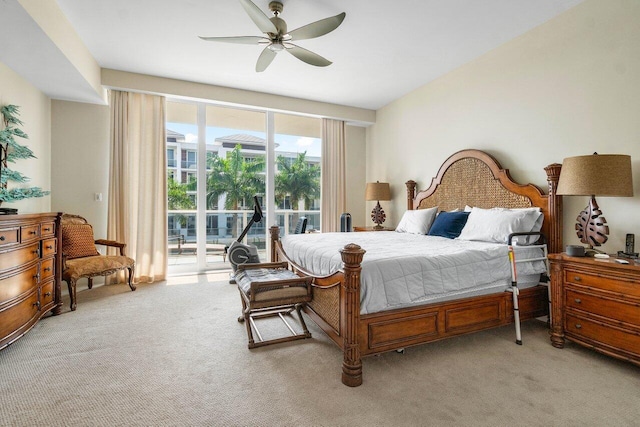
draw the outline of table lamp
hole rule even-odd
[[[633,197],[633,188],[631,162],[630,156],[614,154],[599,154],[595,153],[592,155],[564,158],[560,175],[557,191],[558,195],[585,195],[591,197],[588,206],[577,216],[575,228],[582,244],[588,244],[592,250],[594,246],[600,246],[608,240],[609,229],[594,196]]]
[[[367,201],[377,201],[376,205],[373,209],[371,215],[372,221],[377,224],[373,229],[380,230],[384,228],[380,225],[386,220],[386,216],[379,202],[380,201],[386,201],[391,200],[389,184],[377,181],[374,183],[367,183],[365,196]]]

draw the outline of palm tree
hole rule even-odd
[[[293,205],[303,199],[305,205],[311,204],[313,200],[320,197],[320,167],[317,165],[309,164],[306,160],[306,151],[297,155],[296,159],[292,162],[288,159],[279,155],[276,160],[279,172],[275,175],[275,191],[276,199],[281,201],[288,195]],[[294,209],[292,223],[295,224],[298,219],[298,212]]]
[[[219,197],[225,194],[225,209],[232,210],[237,210],[241,207],[246,207],[255,194],[264,194],[264,183],[265,161],[263,156],[248,159],[243,157],[241,152],[242,148],[238,143],[233,150],[227,153],[227,157],[223,158],[216,155],[207,158],[207,190],[206,199],[207,209],[212,209],[217,203]],[[234,212],[233,217],[232,236],[237,237],[238,214]]]

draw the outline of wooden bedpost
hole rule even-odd
[[[279,226],[275,225],[269,228],[270,236],[271,240],[270,251],[270,261],[273,262],[278,262],[277,258],[276,243],[279,239],[279,233],[280,229]]]
[[[549,253],[559,253],[563,251],[563,214],[562,197],[556,193],[562,165],[555,163],[544,168],[547,174],[548,188],[548,208],[551,218],[551,222],[549,226],[549,240],[548,249]]]
[[[360,282],[361,264],[365,251],[359,246],[355,244],[348,244],[340,251],[344,267],[344,280],[342,284],[341,293],[346,303],[342,305],[341,322],[341,327],[343,335],[343,366],[342,383],[353,388],[362,384],[362,365],[358,339],[360,318]]]
[[[550,338],[552,346],[559,348],[564,348],[565,340],[562,323],[564,318],[562,310],[559,304],[551,303],[551,325]],[[559,263],[554,262],[550,264],[551,270],[551,281],[555,284],[559,284],[559,286],[552,286],[550,289],[553,294],[551,297],[551,301],[562,301],[564,297],[563,285],[564,281],[563,272]]]
[[[414,210],[413,203],[415,196],[416,182],[412,180],[410,180],[405,183],[407,190],[407,210]]]

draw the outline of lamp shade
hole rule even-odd
[[[583,195],[629,197],[633,196],[633,187],[631,163],[630,155],[604,154],[594,154],[593,155],[570,157],[563,160],[557,191],[558,195]]]
[[[367,201],[372,201],[374,200],[379,201],[381,200],[386,201],[391,200],[390,188],[388,183],[381,183],[378,181],[374,183],[367,183],[365,197]]]

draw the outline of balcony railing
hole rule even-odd
[[[208,254],[217,254],[232,243],[241,234],[253,215],[253,210],[207,210],[206,248]],[[197,246],[197,213],[192,210],[170,210],[168,213],[169,223],[174,225],[168,231],[169,256],[196,255]],[[303,216],[307,217],[307,231],[314,230],[319,230],[320,218],[320,210],[288,210],[280,209],[275,212],[275,222],[265,211],[265,218],[269,218],[269,224],[278,224],[281,229],[281,236],[292,233],[299,217]],[[261,258],[265,259],[266,244],[268,229],[271,225],[267,226],[267,220],[263,219],[261,223],[254,223],[244,239],[244,243],[256,245],[259,250]],[[237,223],[234,231],[232,220],[227,220],[237,214]],[[213,220],[217,217],[217,221]]]

